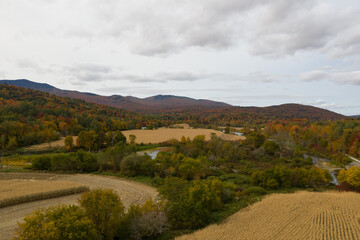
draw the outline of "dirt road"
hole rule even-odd
[[[81,174],[71,175],[59,174],[25,173],[0,173],[0,179],[25,179],[54,180],[52,181],[63,180],[77,182],[85,184],[92,188],[112,188],[118,193],[123,203],[127,207],[133,203],[140,203],[151,197],[156,199],[157,192],[154,188],[140,183],[124,179],[121,179],[113,177],[106,177],[94,175],[85,175]],[[12,239],[12,235],[17,225],[17,222],[22,220],[25,215],[29,214],[40,207],[45,208],[60,204],[76,204],[81,194],[67,196],[26,203],[4,208],[0,208],[0,240]]]

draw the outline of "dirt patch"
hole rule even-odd
[[[151,197],[155,199],[158,193],[155,188],[133,181],[111,177],[107,177],[95,175],[81,174],[72,175],[62,174],[23,173],[0,173],[0,179],[29,179],[38,180],[61,181],[69,181],[84,184],[90,187],[90,189],[95,188],[110,188],[115,190],[119,195],[126,208],[133,203],[141,203]],[[3,208],[0,208],[0,239],[11,239],[13,233],[18,221],[21,221],[24,216],[41,207],[46,208],[50,206],[55,206],[59,204],[76,204],[81,194],[75,194],[73,195],[50,199],[25,203]]]
[[[222,132],[216,130],[210,129],[180,129],[165,128],[161,128],[154,130],[132,130],[122,131],[128,140],[130,135],[135,135],[136,137],[135,142],[140,144],[141,143],[147,144],[150,143],[159,143],[167,141],[173,138],[178,139],[176,140],[181,140],[182,136],[187,137],[191,139],[198,135],[205,135],[205,140],[210,140],[212,132],[214,133],[219,137],[225,140],[234,141],[240,140],[244,140],[245,137],[232,134],[226,134]]]

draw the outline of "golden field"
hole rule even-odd
[[[213,133],[225,140],[233,141],[240,140],[244,140],[246,137],[230,134],[226,134],[220,131],[215,130],[211,129],[187,129],[165,128],[161,128],[153,130],[133,130],[121,131],[126,137],[128,141],[130,135],[136,135],[135,143],[142,143],[146,144],[151,143],[159,143],[167,141],[174,138],[180,141],[182,136],[188,137],[191,139],[198,135],[205,135],[205,140],[210,140],[212,132]]]
[[[311,192],[299,192],[292,194],[275,194],[265,198],[261,201],[238,212],[227,219],[224,223],[217,225],[211,225],[192,234],[176,238],[176,240],[198,240],[203,239],[209,240],[222,239],[233,240],[238,239],[259,240],[278,239],[276,240],[330,239],[334,240],[339,239],[353,240],[360,239],[360,194],[352,192],[325,192],[321,193]]]
[[[40,200],[45,199],[67,195],[83,192],[88,190],[87,186],[82,184],[69,181],[60,181],[38,180],[0,180],[0,207],[4,207],[17,204],[36,200]]]
[[[65,137],[60,137],[60,139],[55,141],[50,142],[50,146],[49,147],[49,143],[44,143],[30,146],[24,149],[31,150],[44,150],[49,148],[60,147],[64,147],[65,145]],[[72,136],[73,138],[73,144],[75,147],[78,136]]]

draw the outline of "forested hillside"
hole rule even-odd
[[[92,129],[98,133],[116,130],[121,130],[135,128],[137,124],[145,123],[147,121],[142,116],[122,110],[101,105],[91,104],[81,100],[58,97],[43,92],[12,86],[4,85],[0,85],[0,122],[1,144],[2,148],[14,149],[18,147],[40,143],[57,139],[60,135],[64,136],[69,135],[76,135],[83,130],[88,130]]]
[[[159,114],[161,119],[181,119],[184,121],[190,121],[187,123],[206,125],[212,124],[217,125],[229,124],[235,126],[245,125],[244,123],[262,124],[271,120],[292,121],[296,120],[301,121],[308,120],[312,121],[337,120],[344,118],[343,115],[327,110],[311,106],[296,104],[285,104],[277,106],[261,107],[236,107],[225,103],[202,99],[195,99],[170,95],[160,95],[144,98],[139,98],[131,96],[123,96],[119,95],[107,96],[103,96],[91,93],[65,90],[58,89],[48,84],[43,84],[23,79],[19,80],[0,80],[0,84],[5,83],[11,85],[43,91],[57,96],[78,99],[93,103],[101,104],[135,112],[150,114],[155,114],[151,119],[157,119]]]

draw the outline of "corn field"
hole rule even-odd
[[[69,181],[58,181],[36,180],[0,180],[0,208],[8,206],[31,201],[47,199],[57,197],[79,193],[86,191],[90,188],[85,185]]]
[[[311,192],[299,192],[292,194],[274,194],[251,206],[240,211],[227,219],[224,223],[217,225],[213,225],[189,235],[185,235],[175,239],[179,240],[222,239],[232,240],[233,239],[275,239],[279,240],[298,239],[344,239],[349,240],[354,239],[360,239],[360,194],[351,192],[325,192],[321,193]]]

